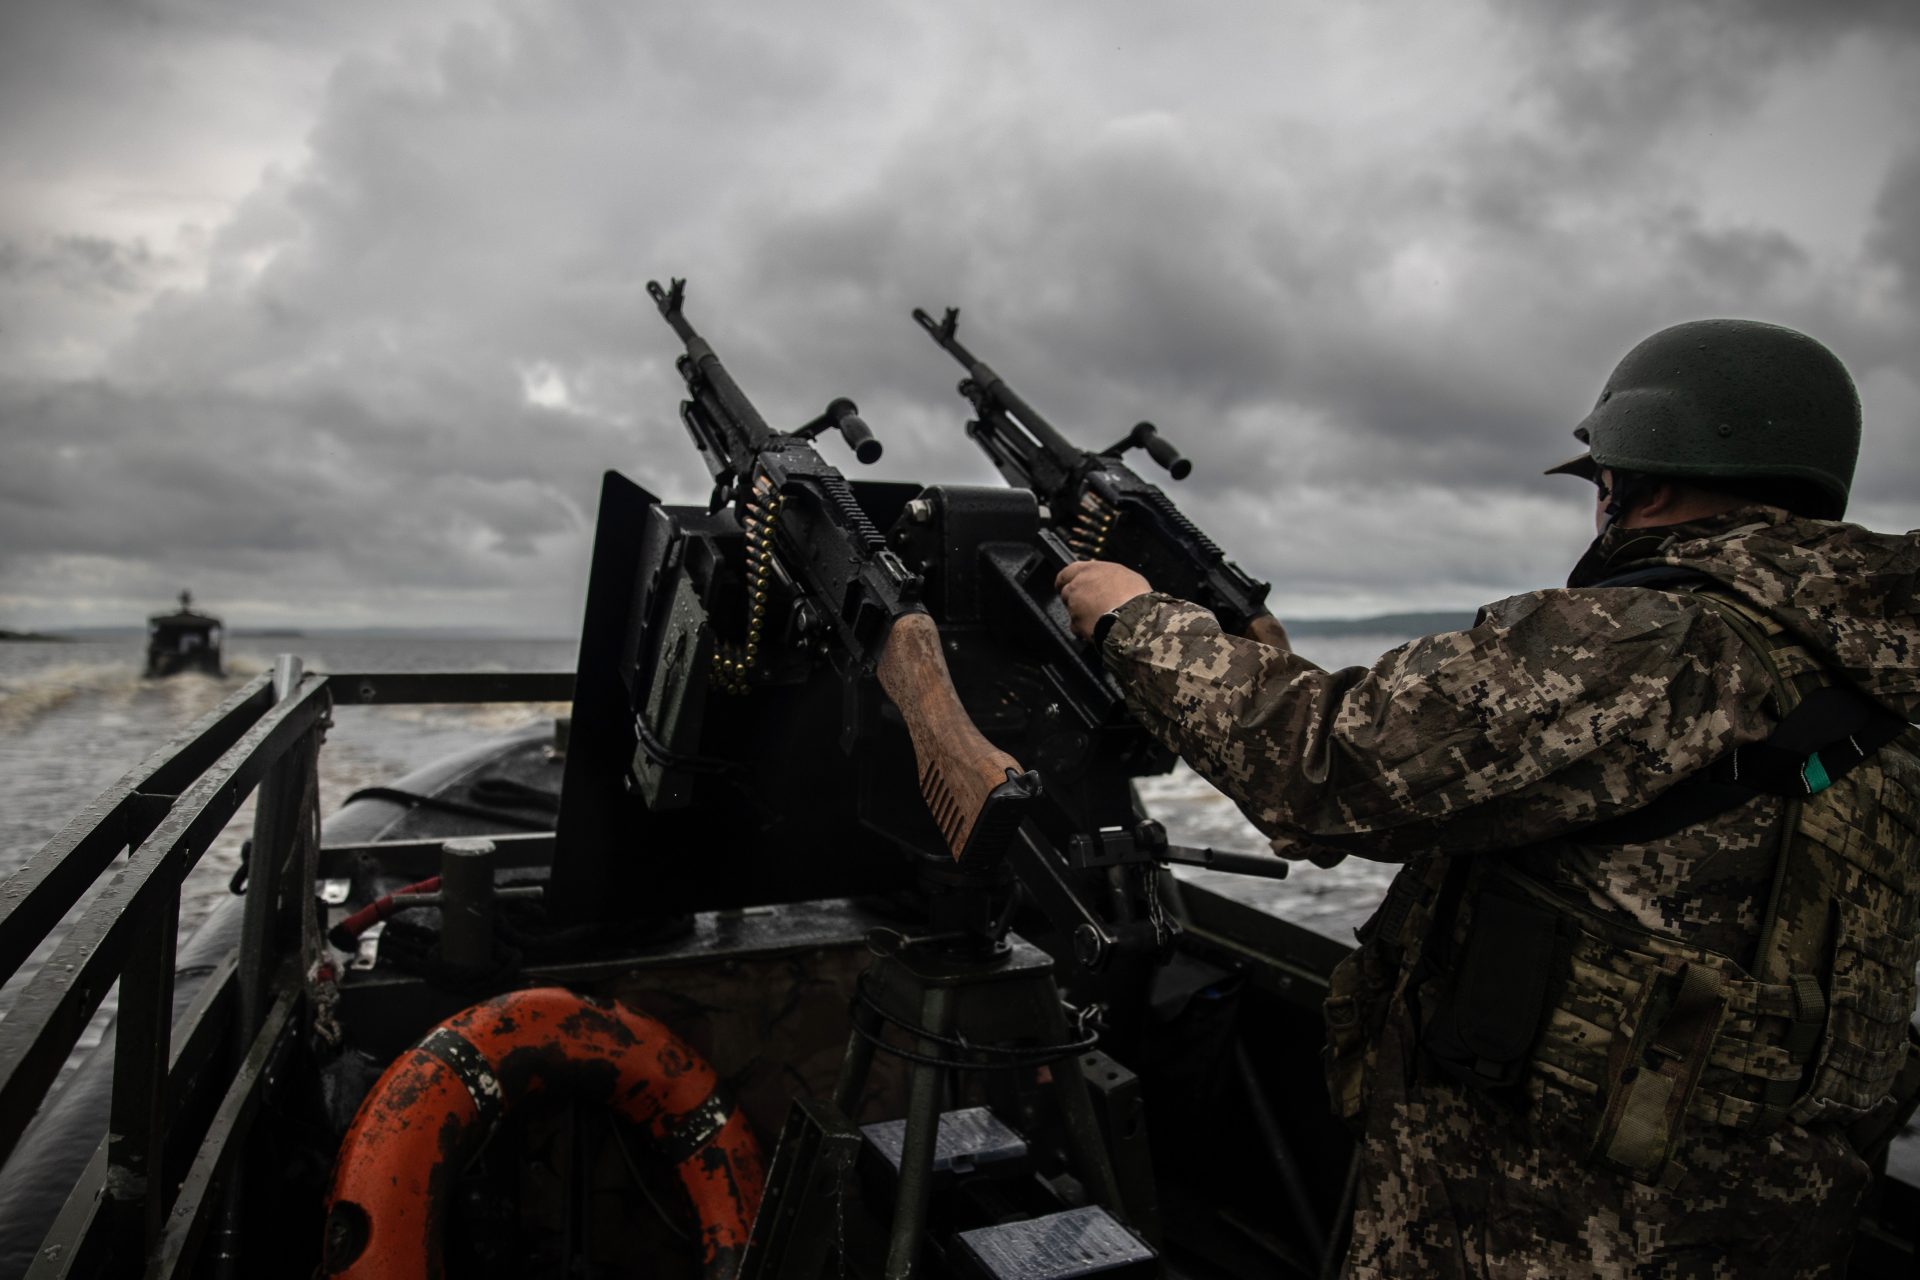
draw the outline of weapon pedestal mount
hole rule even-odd
[[[1062,1128],[1069,1170],[1104,1214],[1123,1221],[1127,1210],[1083,1072],[1081,1056],[1091,1045],[1071,1025],[1054,978],[1054,961],[1046,952],[1014,934],[967,929],[915,938],[876,929],[867,940],[876,957],[865,973],[853,1012],[853,1028],[830,1107],[797,1100],[776,1155],[769,1186],[769,1205],[825,1195],[822,1183],[848,1178],[861,1140],[854,1119],[876,1051],[902,1056],[909,1064],[907,1101],[885,1270],[888,1280],[918,1274],[950,1073],[1001,1069],[1048,1070]],[[819,1254],[773,1221],[782,1215],[763,1213],[742,1268],[742,1277],[796,1275],[794,1254]],[[885,1040],[888,1026],[905,1045]]]

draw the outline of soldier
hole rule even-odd
[[[1078,632],[1094,636],[1139,719],[1230,796],[1287,856],[1355,855],[1403,864],[1388,895],[1335,975],[1327,1004],[1329,1089],[1361,1140],[1347,1276],[1826,1276],[1843,1272],[1872,1154],[1910,1111],[1920,1075],[1909,1041],[1920,947],[1920,735],[1920,534],[1884,535],[1842,522],[1860,438],[1859,404],[1846,370],[1825,347],[1792,329],[1715,319],[1673,326],[1637,345],[1618,366],[1577,434],[1590,451],[1555,469],[1596,483],[1598,536],[1563,589],[1531,592],[1486,606],[1470,630],[1412,641],[1365,668],[1328,673],[1288,651],[1224,634],[1206,610],[1160,594],[1123,566],[1087,561],[1064,569],[1058,584]]]

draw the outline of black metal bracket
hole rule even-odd
[[[737,1273],[738,1280],[818,1280],[840,1240],[847,1186],[862,1146],[861,1130],[836,1107],[804,1098],[795,1098],[778,1140],[761,1205]]]
[[[1151,954],[1159,952],[1163,941],[1148,919],[1111,924],[1086,898],[1070,877],[1068,861],[1048,847],[1031,826],[1024,826],[1009,846],[1009,861],[1024,886],[1053,924],[1073,940],[1074,960],[1091,973],[1103,971],[1116,953]]]

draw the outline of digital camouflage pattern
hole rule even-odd
[[[1636,810],[1737,746],[1766,739],[1774,724],[1766,666],[1717,612],[1684,591],[1583,585],[1644,564],[1682,565],[1726,584],[1792,642],[1786,664],[1849,682],[1911,721],[1920,715],[1920,534],[1890,535],[1753,508],[1670,529],[1610,531],[1583,560],[1569,589],[1529,593],[1488,606],[1470,630],[1413,641],[1366,667],[1328,673],[1295,655],[1225,635],[1204,609],[1152,593],[1124,605],[1103,650],[1137,717],[1225,792],[1290,856],[1329,849],[1426,867],[1430,858],[1511,853],[1534,876],[1604,916],[1742,959],[1754,953],[1785,802],[1766,796],[1675,835],[1635,845],[1580,844],[1582,827]],[[1843,1260],[1866,1170],[1835,1124],[1787,1125],[1767,1135],[1690,1123],[1675,1158],[1678,1186],[1654,1189],[1588,1166],[1593,1103],[1568,1082],[1532,1076],[1525,1106],[1505,1109],[1418,1069],[1412,1015],[1398,999],[1365,1031],[1375,1068],[1369,1079],[1350,1275],[1800,1276],[1825,1274]],[[1888,802],[1835,820],[1877,823],[1886,848],[1913,850],[1913,777],[1880,785]],[[1903,886],[1920,886],[1920,866],[1888,867],[1865,901],[1892,904]],[[1915,896],[1884,918],[1908,955]],[[1881,995],[1912,1010],[1911,980]],[[1361,981],[1392,988],[1393,973],[1373,972]]]
[[[1677,1157],[1688,1173],[1674,1190],[1645,1186],[1585,1164],[1586,1114],[1578,1099],[1557,1088],[1542,1088],[1526,1110],[1504,1108],[1460,1086],[1419,1073],[1412,1028],[1401,1003],[1379,1038],[1379,1068],[1361,1139],[1361,1166],[1346,1277],[1493,1277],[1577,1277],[1691,1280],[1840,1276],[1851,1241],[1856,1207],[1870,1172],[1839,1133],[1789,1126],[1765,1139],[1694,1125]]]

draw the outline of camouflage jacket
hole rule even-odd
[[[1714,612],[1679,591],[1579,585],[1518,595],[1485,607],[1470,630],[1421,638],[1383,655],[1372,667],[1326,672],[1300,656],[1227,635],[1201,607],[1151,592],[1122,606],[1102,652],[1139,720],[1231,798],[1284,853],[1329,848],[1394,862],[1432,853],[1482,853],[1534,844],[1637,809],[1734,748],[1770,734],[1769,681],[1755,657]],[[1658,563],[1707,573],[1781,622],[1831,673],[1912,720],[1920,715],[1920,532],[1893,536],[1757,507],[1654,531],[1615,529],[1597,541],[1575,572],[1575,584]],[[1760,805],[1660,848],[1594,847],[1552,869],[1552,878],[1599,908],[1734,953],[1758,921],[1754,900],[1769,874],[1771,811]]]
[[[1238,803],[1288,853],[1320,846],[1390,861],[1528,849],[1527,869],[1572,902],[1734,957],[1751,952],[1771,877],[1782,801],[1768,795],[1644,845],[1583,840],[1586,826],[1639,809],[1735,747],[1766,739],[1774,725],[1767,672],[1716,610],[1684,590],[1586,586],[1638,568],[1669,564],[1707,575],[1781,625],[1829,679],[1848,682],[1911,721],[1920,710],[1920,534],[1895,536],[1753,508],[1684,526],[1613,532],[1595,542],[1567,589],[1527,593],[1486,607],[1470,630],[1413,641],[1366,667],[1327,673],[1294,654],[1225,635],[1199,607],[1151,593],[1122,606],[1103,653],[1140,720]],[[1367,1023],[1372,1082],[1365,1092],[1347,1277],[1807,1277],[1839,1274],[1869,1170],[1836,1127],[1789,1124],[1767,1135],[1696,1123],[1688,1130],[1673,1186],[1647,1188],[1588,1160],[1593,1114],[1589,1099],[1536,1074],[1524,1108],[1498,1104],[1425,1067],[1413,1004],[1395,996]],[[1349,962],[1361,988],[1392,989],[1395,969],[1373,973],[1370,946]]]

